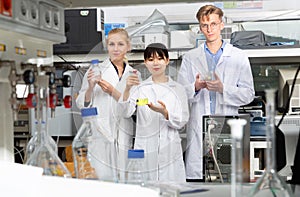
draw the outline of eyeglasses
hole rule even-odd
[[[214,29],[222,22],[217,23],[213,22],[210,24],[200,24],[201,31],[202,30],[207,30],[209,26],[211,28],[209,29]]]

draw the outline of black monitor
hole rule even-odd
[[[294,67],[295,68],[291,68],[279,69],[279,76],[278,81],[279,79],[278,96],[278,107],[281,108],[285,108],[287,105],[288,99],[291,92],[293,81],[298,68]],[[295,83],[294,88],[293,94],[289,102],[288,114],[300,114],[300,75],[298,75]]]
[[[65,43],[57,44],[53,45],[53,52],[55,55],[70,54],[80,54],[99,53],[103,52],[102,33],[104,32],[97,31],[97,22],[101,22],[97,18],[97,9],[67,9],[64,11],[65,17],[65,31],[66,41]]]

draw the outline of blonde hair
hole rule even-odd
[[[126,39],[126,41],[129,47],[130,50],[131,46],[130,38],[127,31],[125,29],[121,28],[115,28],[111,30],[110,30],[107,36],[106,43],[107,45],[108,43],[109,37],[112,35],[117,34],[124,35]],[[128,65],[128,59],[126,55],[125,54],[123,61],[127,63]]]
[[[116,28],[111,30],[110,30],[107,36],[106,43],[108,43],[108,40],[111,35],[118,34],[124,35],[126,38],[127,44],[131,45],[130,44],[130,38],[127,31],[125,29],[121,28]]]

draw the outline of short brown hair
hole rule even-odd
[[[200,21],[203,17],[207,17],[211,14],[215,14],[219,15],[220,20],[222,20],[223,14],[224,14],[222,10],[219,8],[215,6],[211,5],[206,5],[202,7],[198,10],[198,11],[196,15],[197,20],[200,22]]]

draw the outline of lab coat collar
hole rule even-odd
[[[232,44],[228,43],[227,42],[223,40],[223,46],[224,44],[223,53],[221,57],[223,56],[223,57],[227,56],[231,56],[231,53],[233,46]],[[204,56],[205,54],[205,50],[204,52],[205,46],[205,45],[203,42],[198,48],[200,52],[200,55],[201,56],[197,57],[201,59],[203,54]]]
[[[110,58],[108,58],[104,60],[103,65],[105,67],[109,67],[111,64],[110,60],[108,59]]]
[[[150,85],[154,84],[153,79],[152,81],[152,76],[149,77],[141,83],[144,85]],[[169,76],[168,77],[168,82],[162,84],[165,84],[171,87],[174,87],[176,84],[174,80]]]
[[[223,55],[221,56],[225,57],[228,56],[226,57],[231,56],[232,53],[231,52],[233,47],[234,46],[228,43],[226,43],[225,47],[224,45]]]
[[[212,56],[213,54],[208,47],[206,43],[207,42],[202,43],[204,44],[204,48],[207,52],[208,50],[208,54],[209,52]],[[222,44],[219,50],[217,51],[222,50],[222,54],[223,53],[225,45],[226,45],[226,42],[223,40],[222,39]]]

